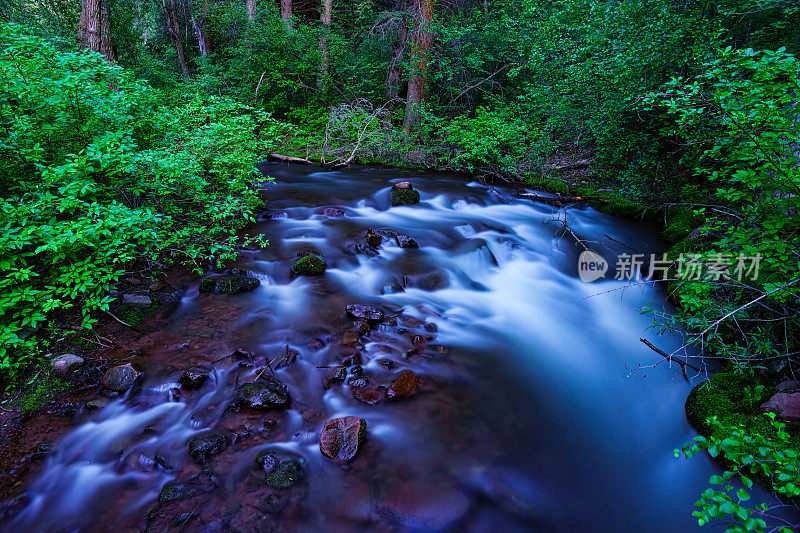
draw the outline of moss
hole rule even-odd
[[[327,267],[326,262],[318,256],[310,254],[301,258],[296,262],[294,264],[292,268],[293,273],[297,275],[306,276],[321,275]]]
[[[414,189],[402,189],[392,188],[391,193],[391,205],[393,206],[410,205],[419,203],[420,199],[420,192]]]
[[[23,391],[17,402],[17,404],[21,410],[30,411],[36,410],[41,408],[49,401],[69,387],[69,383],[44,368],[35,380]]]
[[[182,499],[186,492],[183,485],[177,482],[169,482],[163,486],[163,487],[159,494],[159,503],[164,504]]]
[[[561,180],[539,176],[530,176],[525,180],[525,184],[530,187],[556,193],[566,194],[570,194],[570,186],[565,182]]]
[[[302,478],[303,472],[301,463],[295,459],[286,459],[279,464],[265,479],[265,483],[270,486],[276,488],[289,488]]]
[[[235,294],[254,290],[260,286],[260,281],[256,278],[243,276],[233,275],[224,278],[216,284],[216,292],[226,294]]]
[[[214,278],[203,278],[200,282],[199,287],[199,291],[202,293],[212,292],[215,290],[217,282]]]
[[[760,404],[767,400],[774,392],[775,385],[781,380],[777,377],[767,378],[762,376],[731,372],[720,372],[713,375],[709,380],[698,385],[692,390],[686,401],[686,412],[688,421],[698,432],[707,437],[713,436],[719,439],[724,439],[730,436],[723,428],[728,427],[743,426],[749,433],[758,433],[771,440],[776,439],[776,429],[769,424],[769,419],[760,413]],[[790,446],[800,451],[800,433],[793,431],[790,438]],[[715,415],[723,426],[722,428],[708,424],[706,420]],[[759,454],[755,445],[748,453]],[[753,396],[759,386],[763,387],[760,394]],[[760,482],[767,482],[765,478]]]
[[[132,326],[137,327],[141,325],[146,319],[155,314],[161,305],[155,298],[149,308],[143,308],[127,304],[123,304],[118,312],[119,318]]]
[[[691,209],[683,206],[673,206],[667,210],[665,228],[658,234],[665,240],[671,242],[678,242],[685,238],[695,229],[705,222],[705,217],[695,215]]]

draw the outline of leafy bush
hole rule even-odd
[[[124,70],[105,62],[99,54],[59,50],[56,46],[13,24],[0,25],[0,127],[0,369],[7,384],[15,380],[30,359],[38,340],[34,334],[54,313],[70,313],[75,326],[90,327],[96,322],[95,312],[109,309],[111,285],[134,260],[156,269],[187,263],[198,269],[208,262],[232,259],[241,244],[234,231],[253,220],[253,211],[260,203],[254,184],[254,165],[271,147],[273,140],[285,128],[265,113],[224,98],[206,96],[191,87],[186,87],[184,101],[170,106],[160,104],[160,94]]]

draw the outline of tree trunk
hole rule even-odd
[[[169,7],[166,0],[161,0],[166,22],[167,30],[174,40],[179,63],[184,79],[188,81],[189,75],[188,66],[186,60],[180,32],[180,24],[177,15],[175,5],[175,0],[169,0]]]
[[[291,23],[292,9],[292,0],[280,0],[280,13],[281,17],[286,23],[288,28],[291,29],[292,27]]]
[[[392,45],[392,51],[391,60],[388,68],[386,86],[387,84],[387,93],[390,100],[394,100],[399,98],[401,85],[403,76],[403,67],[402,65],[407,42],[406,44],[408,30],[406,22],[403,18],[400,22],[396,39]],[[392,104],[393,109],[396,106]]]
[[[429,87],[431,52],[434,37],[432,25],[433,21],[435,0],[414,0],[415,9],[413,29],[411,39],[412,43],[411,58],[411,69],[409,77],[408,91],[404,124],[404,129],[407,133],[413,130],[419,123],[422,106],[427,102]]]
[[[321,91],[325,92],[330,76],[329,68],[330,62],[330,54],[328,46],[328,41],[332,19],[332,8],[333,0],[322,0],[322,6],[320,19],[323,25],[322,32],[320,39],[320,44],[321,60],[319,70],[318,86]]]
[[[110,25],[110,13],[108,4],[106,0],[82,0],[77,37],[81,48],[101,53],[109,61],[117,61],[116,52],[111,38]]]
[[[256,1],[254,0],[246,0],[246,5],[248,16],[249,21],[252,22],[255,20],[256,8]]]

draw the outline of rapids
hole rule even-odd
[[[677,367],[661,366],[631,372],[636,366],[656,363],[660,358],[638,341],[646,335],[667,352],[679,346],[678,338],[656,337],[644,308],[666,309],[662,290],[644,283],[621,290],[625,283],[608,279],[586,284],[577,277],[578,244],[565,227],[605,255],[662,250],[651,228],[608,216],[584,205],[562,210],[526,199],[507,189],[468,183],[461,178],[374,169],[328,172],[318,168],[265,164],[261,170],[277,180],[264,185],[270,210],[248,231],[264,233],[271,243],[265,250],[244,252],[236,265],[262,280],[258,289],[241,295],[199,294],[197,283],[188,287],[178,309],[163,327],[148,334],[148,355],[136,364],[145,374],[144,383],[95,413],[81,414],[26,491],[25,505],[5,526],[6,531],[440,531],[690,531],[697,528],[692,506],[715,468],[706,457],[676,461],[671,451],[693,437],[682,406],[690,388]],[[360,352],[364,374],[375,385],[408,368],[420,378],[420,392],[407,400],[367,405],[356,400],[346,382],[323,388],[327,367]],[[225,410],[239,383],[253,380],[266,362],[297,351],[296,360],[276,371],[293,398],[288,409],[259,415]],[[340,466],[320,455],[319,432],[326,419],[354,414],[367,420],[367,439],[353,462]],[[276,490],[265,486],[254,457],[268,448],[302,461],[304,476],[293,488]],[[390,319],[362,339],[363,349],[340,344],[351,323],[343,309],[350,303],[379,306]],[[239,346],[255,354],[254,366],[239,366],[232,357],[215,363],[209,380],[199,390],[174,394],[180,370],[220,360]],[[210,430],[227,434],[232,444],[204,470],[187,455],[187,439]],[[418,241],[419,249],[403,249],[387,238],[376,257],[355,253],[368,228],[398,231]],[[316,251],[330,267],[322,277],[291,277],[291,264],[301,251]],[[389,186],[407,179],[422,193],[420,205],[389,207]],[[167,482],[191,479],[188,497],[159,507],[159,493]],[[344,216],[326,216],[324,208],[342,209]],[[395,367],[390,371],[377,360],[390,358]],[[264,418],[275,419],[277,428],[264,427]]]

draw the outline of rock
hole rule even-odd
[[[196,474],[183,481],[170,481],[164,485],[159,495],[159,503],[163,505],[170,502],[186,499],[201,494],[211,492],[214,488],[214,484],[201,478],[201,474]],[[209,477],[204,475],[203,478]]]
[[[187,525],[191,518],[197,514],[194,512],[188,512],[184,513],[176,513],[171,520],[168,525],[173,528],[181,527],[185,527]]]
[[[134,385],[138,379],[143,375],[138,371],[129,363],[126,364],[114,367],[107,370],[103,376],[101,382],[103,386],[110,390],[118,392],[124,392]]]
[[[207,293],[212,292],[215,290],[217,282],[215,278],[204,278],[200,280],[199,289],[200,293]]]
[[[87,402],[85,408],[88,410],[98,410],[104,408],[110,402],[106,399],[102,398],[91,400]]]
[[[208,377],[209,371],[201,368],[191,368],[182,372],[178,380],[182,387],[188,389],[198,389],[204,384]]]
[[[324,216],[332,218],[344,217],[346,213],[342,210],[337,208],[326,208],[321,212]]]
[[[240,386],[237,391],[233,401],[233,408],[239,409],[244,407],[256,411],[262,411],[285,408],[289,402],[289,394],[285,384],[271,376],[264,376],[259,381],[251,383],[246,383]]]
[[[125,294],[123,297],[123,304],[132,306],[144,309],[151,307],[153,302],[149,296],[144,295]]]
[[[63,354],[52,359],[50,363],[52,369],[56,372],[62,375],[66,375],[84,364],[84,360],[82,357],[72,354]]]
[[[414,249],[419,247],[416,241],[410,237],[406,235],[395,235],[395,240],[399,247],[406,249]]]
[[[365,438],[367,424],[365,420],[354,416],[346,416],[346,417],[330,419],[324,423],[320,436],[320,450],[322,454],[339,464],[347,463],[355,457],[361,444]]]
[[[357,304],[349,304],[345,309],[348,314],[357,319],[366,320],[373,322],[378,322],[383,318],[384,314],[381,310],[372,306]]]
[[[234,294],[241,293],[253,290],[260,286],[260,282],[257,278],[234,275],[223,277],[216,285],[216,292],[224,294]]]
[[[346,377],[346,368],[343,366],[337,366],[329,369],[324,380],[324,385],[325,389],[329,389],[332,384],[339,383],[344,381]]]
[[[276,429],[278,425],[278,421],[274,419],[270,418],[265,418],[262,424],[265,429],[269,431]]]
[[[405,290],[399,282],[394,278],[390,279],[383,287],[381,293],[385,295],[386,294],[392,294],[396,293],[405,292]]]
[[[380,402],[384,398],[385,392],[379,389],[380,388],[370,386],[370,387],[357,388],[352,389],[353,396],[359,401],[368,405],[374,405]]]
[[[254,504],[255,508],[267,514],[280,514],[287,505],[289,500],[288,493],[281,491],[268,494],[258,499]]]
[[[377,248],[381,245],[383,239],[381,235],[377,233],[371,228],[369,228],[365,236],[365,240],[368,245],[372,247]]]
[[[205,464],[209,459],[225,450],[229,444],[229,440],[227,436],[223,434],[205,433],[205,434],[194,436],[188,442],[188,450],[189,454],[196,463],[201,464]]]
[[[301,258],[293,264],[292,271],[295,275],[302,276],[314,276],[323,274],[327,267],[327,265],[325,261],[317,255],[310,254]]]
[[[357,343],[359,340],[359,336],[355,332],[348,330],[343,334],[342,344],[347,345],[351,345]]]
[[[412,189],[412,184],[408,181],[403,181],[395,184],[393,187],[399,190],[403,190]]]
[[[446,288],[450,285],[450,281],[448,277],[444,272],[436,271],[421,277],[416,281],[414,285],[419,288],[426,291],[437,291]]]
[[[353,247],[354,252],[357,254],[364,255],[368,257],[374,257],[379,255],[379,251],[372,247],[368,245],[360,243],[356,243]]]
[[[415,374],[410,370],[403,370],[397,378],[392,383],[386,393],[387,400],[388,399],[394,400],[407,398],[415,394],[418,389],[418,380]]]
[[[389,370],[393,369],[395,365],[395,363],[392,359],[386,358],[379,358],[381,359],[377,359],[377,363]]]
[[[142,281],[138,278],[130,277],[129,278],[125,278],[125,280],[128,284],[133,285],[141,285]]]
[[[361,365],[354,365],[350,370],[351,374],[355,376],[360,376],[364,374],[364,371]]]
[[[347,383],[350,388],[356,389],[366,387],[369,383],[368,378],[364,377],[351,377]]]
[[[286,459],[279,464],[271,473],[266,476],[265,483],[269,486],[277,488],[289,488],[303,477],[303,471],[301,463],[295,459]]]
[[[359,320],[353,323],[353,330],[357,335],[362,336],[367,335],[371,329],[371,325],[367,321],[363,320]]]
[[[391,205],[395,206],[410,205],[420,203],[420,192],[412,188],[411,188],[409,183],[409,188],[400,188],[396,186],[392,187],[390,195]],[[409,182],[401,182],[405,184]]]
[[[392,524],[399,526],[404,530],[421,531],[437,531],[452,530],[468,512],[470,507],[470,500],[461,492],[454,488],[432,485],[424,483],[399,483],[388,488],[386,496],[375,505],[375,510],[380,517]]]
[[[775,392],[790,392],[800,390],[800,381],[792,380],[794,381],[785,381],[778,384],[775,388]]]
[[[778,392],[769,399],[768,401],[761,405],[762,412],[774,412],[778,419],[794,422],[800,421],[800,393],[796,393]]]
[[[268,474],[274,470],[279,464],[280,460],[274,450],[265,450],[257,455],[255,460],[258,465]]]

